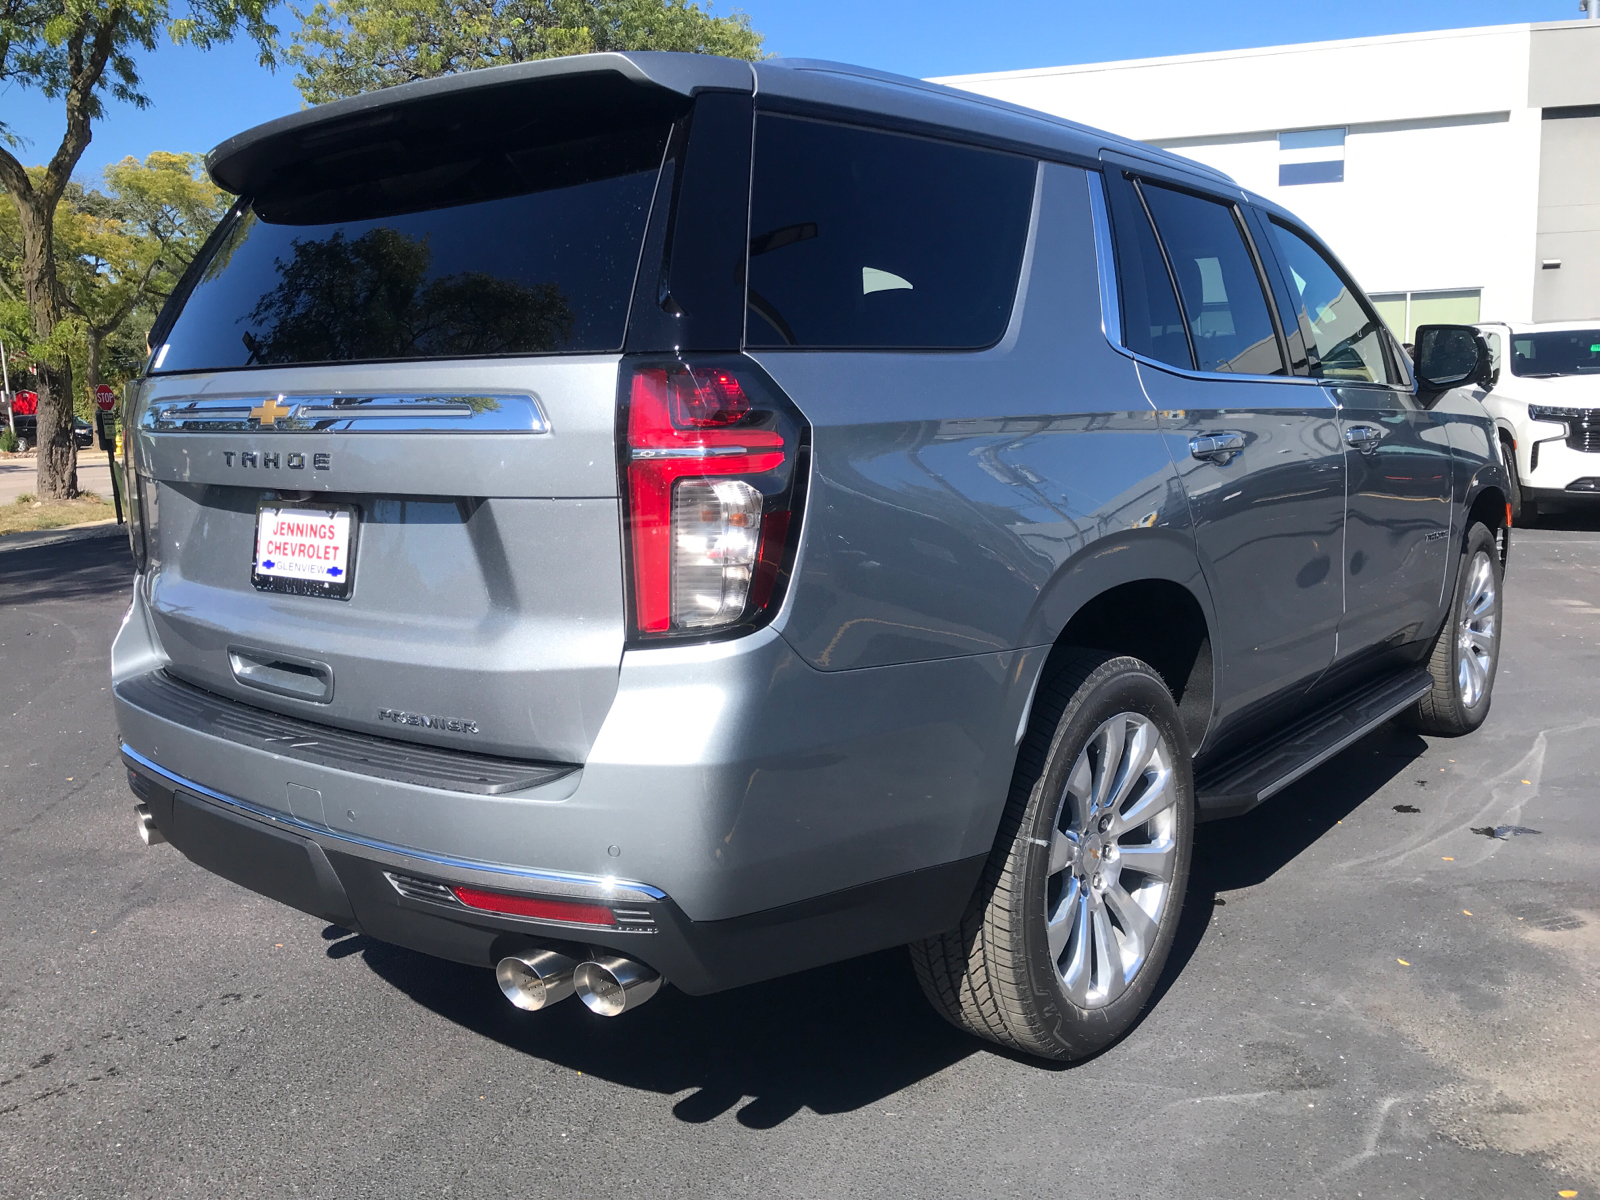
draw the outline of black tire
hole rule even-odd
[[[921,987],[937,1011],[958,1027],[1003,1046],[1053,1059],[1080,1059],[1102,1050],[1132,1026],[1151,994],[1172,947],[1188,877],[1195,821],[1190,752],[1172,697],[1156,671],[1136,659],[1075,650],[1040,688],[993,850],[979,886],[959,928],[909,947]],[[1097,754],[1120,764],[1109,788],[1110,803],[1085,809],[1075,797]],[[1153,729],[1160,737],[1156,752],[1129,787],[1118,788]],[[1113,760],[1103,733],[1123,720],[1133,752]],[[1116,835],[1122,815],[1137,817],[1148,806],[1153,814]],[[1047,905],[1077,915],[1047,927]],[[1152,866],[1171,871],[1157,900]],[[1100,952],[1095,930],[1116,942],[1110,957]],[[1093,991],[1097,970],[1113,981],[1101,994]],[[1062,836],[1071,840],[1069,866],[1060,866]],[[1091,799],[1101,794],[1098,775],[1092,775]],[[1125,964],[1131,954],[1135,973],[1127,979]],[[1141,912],[1125,907],[1131,896]]]
[[[1509,491],[1509,500],[1512,522],[1515,527],[1526,527],[1534,522],[1537,516],[1537,504],[1530,501],[1525,501],[1520,482],[1515,452],[1509,439],[1502,436],[1502,456],[1506,465]]]
[[[1474,523],[1467,532],[1453,599],[1428,661],[1435,687],[1409,712],[1406,723],[1418,732],[1442,736],[1457,736],[1475,731],[1488,715],[1499,657],[1502,623],[1502,568],[1494,534],[1482,523]],[[1490,589],[1486,598],[1482,589],[1486,581]]]
[[[25,453],[29,448],[29,441],[24,437],[18,437],[15,447],[15,452],[20,453]]]

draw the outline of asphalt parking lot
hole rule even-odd
[[[636,1014],[606,1023],[570,1002],[542,1015],[517,1012],[502,1000],[489,975],[348,935],[203,873],[166,846],[142,847],[116,750],[105,666],[131,569],[118,538],[0,555],[0,1196],[701,1196],[1535,1197],[1600,1194],[1600,763],[1600,521],[1563,520],[1515,534],[1506,592],[1504,654],[1490,720],[1476,736],[1450,742],[1385,728],[1244,819],[1202,827],[1180,943],[1150,1012],[1117,1047],[1070,1069],[1009,1057],[945,1027],[923,1003],[902,950],[696,1000],[670,990]],[[1503,825],[1538,830],[1502,840],[1473,830]]]

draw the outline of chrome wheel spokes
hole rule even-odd
[[[1469,707],[1476,705],[1484,696],[1497,651],[1496,592],[1493,568],[1487,552],[1480,550],[1468,566],[1467,587],[1457,632],[1458,648],[1458,689],[1463,703]]]
[[[1070,998],[1081,1008],[1102,1007],[1122,995],[1150,955],[1170,893],[1178,858],[1176,788],[1172,751],[1153,722],[1140,714],[1126,711],[1107,720],[1095,730],[1068,773],[1050,839],[1045,901],[1046,934],[1049,951]]]

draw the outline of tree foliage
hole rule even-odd
[[[293,9],[301,24],[285,55],[299,70],[294,83],[308,103],[317,104],[392,85],[473,69],[595,51],[658,50],[708,53],[747,59],[760,58],[762,38],[741,11],[720,17],[690,0],[321,0],[309,10]]]
[[[92,391],[99,383],[121,384],[139,371],[144,354],[144,337],[164,301],[228,205],[229,198],[205,177],[201,155],[154,152],[142,162],[130,157],[106,168],[101,189],[69,182],[55,213],[53,240],[62,315],[51,338],[41,345],[33,336],[23,295],[21,226],[14,206],[0,204],[0,336],[12,353],[12,375],[24,376],[41,357],[69,363],[74,383],[73,407],[81,416],[90,412]],[[29,179],[40,180],[44,167],[29,168]]]
[[[15,133],[0,123],[0,181],[16,217],[20,247],[19,280],[28,312],[29,354],[36,358],[39,410],[38,494],[45,499],[68,498],[76,492],[76,453],[71,424],[73,370],[57,327],[76,318],[57,258],[56,214],[107,97],[144,108],[149,102],[140,89],[136,53],[154,50],[163,32],[171,41],[206,48],[244,33],[257,43],[264,66],[276,62],[276,29],[266,19],[273,0],[115,0],[0,0],[0,86],[33,89],[60,103],[65,118],[62,139],[44,166],[31,174],[12,151],[20,148]]]
[[[71,255],[63,267],[69,306],[82,320],[86,336],[85,396],[103,381],[108,366],[115,377],[125,378],[137,369],[145,335],[164,301],[230,204],[230,198],[205,177],[201,155],[154,152],[142,163],[131,157],[106,168],[104,192],[70,186],[58,219],[70,212],[66,245]],[[109,346],[115,356],[108,364],[102,350]]]

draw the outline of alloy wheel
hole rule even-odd
[[[1045,900],[1046,934],[1050,954],[1070,999],[1080,1008],[1099,1008],[1114,1002],[1131,984],[1152,950],[1171,891],[1179,856],[1173,751],[1154,723],[1138,713],[1123,712],[1103,722],[1090,737],[1067,776],[1051,837]]]
[[[1493,569],[1487,552],[1479,550],[1469,565],[1467,587],[1458,627],[1459,661],[1457,683],[1462,702],[1468,709],[1478,704],[1486,691],[1497,648],[1496,605],[1496,588]]]

